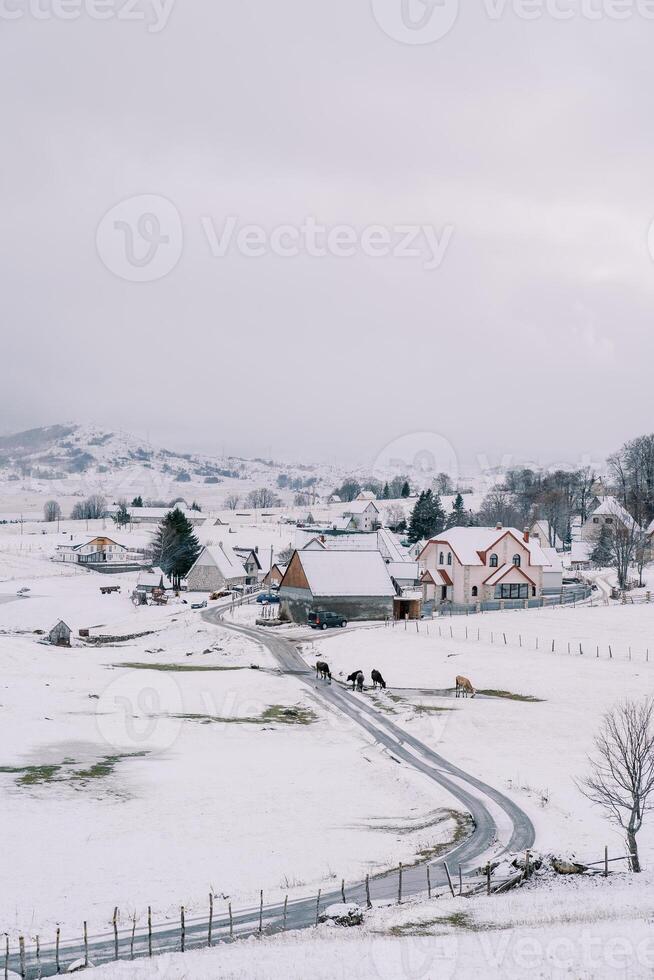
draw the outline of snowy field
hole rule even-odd
[[[517,646],[519,633],[557,637],[561,643],[568,637],[595,650],[597,644],[641,649],[649,636],[654,636],[654,606],[614,606],[610,607],[511,612],[451,619],[456,639],[449,637],[450,620],[435,620],[415,631],[415,625],[338,630],[323,640],[317,633],[301,647],[310,664],[317,653],[329,662],[333,675],[342,679],[358,667],[365,672],[368,686],[372,668],[380,669],[389,687],[384,693],[368,691],[363,697],[373,697],[395,720],[457,765],[510,795],[532,818],[537,832],[537,846],[543,849],[569,849],[588,860],[601,857],[605,843],[615,855],[625,853],[623,838],[580,793],[573,781],[587,772],[587,757],[603,713],[622,698],[650,694],[654,689],[653,661],[599,658],[593,653],[571,655]],[[469,677],[477,690],[496,693],[471,699],[455,699],[452,690],[457,673]],[[654,820],[639,834],[644,864],[654,862]],[[497,636],[504,628],[516,644],[506,646]],[[492,629],[496,632],[493,645],[483,635]],[[483,639],[476,640],[478,626]],[[442,691],[431,696],[423,691]],[[463,636],[467,624],[469,641]]]
[[[418,775],[406,773],[365,739],[358,727],[324,710],[297,680],[279,676],[263,646],[209,624],[182,603],[164,609],[133,607],[129,599],[131,577],[111,579],[124,585],[122,595],[100,596],[99,587],[106,579],[90,574],[61,574],[59,567],[31,558],[32,574],[20,575],[20,586],[32,587],[31,597],[0,604],[0,795],[2,800],[3,879],[12,884],[0,894],[0,928],[53,939],[56,922],[68,939],[80,934],[84,918],[93,934],[105,929],[117,904],[123,925],[134,912],[141,923],[148,904],[158,922],[185,904],[191,914],[205,910],[209,891],[237,906],[254,902],[263,887],[270,902],[289,893],[292,898],[414,858],[419,851],[451,839],[456,826],[442,811],[454,801]],[[31,631],[48,627],[61,616],[75,629],[91,625],[93,635],[153,631],[151,635],[112,646],[86,647],[77,638],[72,649],[52,648]],[[11,596],[5,579],[0,592]]]
[[[167,955],[149,962],[124,963],[99,969],[101,980],[212,980],[218,976],[227,980],[348,980],[353,977],[365,980],[476,980],[481,977],[521,980],[528,976],[556,980],[639,980],[651,977],[654,970],[654,943],[651,894],[654,877],[643,875],[640,880],[617,874],[606,881],[595,879],[538,881],[505,896],[417,901],[369,912],[361,928],[345,929],[326,924],[304,932],[252,939],[206,951]]]

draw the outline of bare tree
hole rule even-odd
[[[75,503],[71,513],[71,518],[77,520],[99,519],[105,516],[107,506],[105,497],[97,494],[90,496],[83,501]]]
[[[263,487],[252,491],[247,496],[248,506],[259,509],[268,508],[279,506],[280,501],[276,494],[271,489]]]
[[[654,700],[650,698],[641,701],[627,700],[605,715],[602,728],[595,740],[596,758],[591,760],[591,774],[577,785],[587,798],[607,811],[610,820],[625,830],[633,871],[641,871],[637,845],[637,835],[642,826],[645,813],[654,807],[654,802],[650,800],[654,790]]]
[[[629,569],[635,558],[639,537],[642,532],[635,524],[623,525],[620,521],[616,521],[610,528],[611,565],[616,571],[620,588],[625,590],[629,579]]]
[[[403,508],[398,504],[388,506],[385,510],[385,520],[388,527],[392,529],[397,527],[403,523],[406,525],[406,516]]]
[[[61,517],[61,508],[58,502],[54,500],[50,500],[45,503],[43,510],[44,521],[50,523],[59,520]]]
[[[239,505],[240,501],[240,497],[236,493],[232,493],[227,496],[225,500],[225,504],[228,509],[233,511],[237,509]]]

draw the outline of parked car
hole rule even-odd
[[[257,603],[279,603],[280,601],[279,595],[273,592],[266,593],[262,593],[256,598]]]
[[[201,609],[206,608],[208,603],[206,599],[204,599],[204,600],[192,603],[191,605],[191,609]]]
[[[347,620],[340,614],[329,611],[320,610],[310,612],[308,616],[308,623],[311,628],[324,630],[330,628],[339,627],[344,628],[347,624]]]

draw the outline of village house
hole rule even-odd
[[[140,572],[137,579],[137,590],[149,593],[156,590],[164,591],[172,589],[172,582],[163,572],[161,568],[153,567]]]
[[[262,584],[266,589],[278,589],[280,585],[287,567],[288,566],[280,565],[274,563],[271,568],[266,574],[263,579]]]
[[[246,586],[258,585],[259,581],[261,569],[261,565],[258,554],[258,549],[245,547],[234,546],[233,551],[241,560],[246,573]]]
[[[598,539],[603,527],[607,527],[611,530],[617,528],[636,532],[640,528],[625,508],[614,497],[606,496],[581,527],[581,541],[594,543]]]
[[[437,606],[443,603],[475,604],[491,600],[526,600],[539,598],[543,592],[543,571],[548,565],[548,560],[537,542],[531,540],[528,529],[521,533],[516,528],[505,528],[498,524],[495,528],[477,527],[450,529],[431,539],[424,546],[419,557],[424,600]]]
[[[351,520],[356,529],[364,531],[371,531],[380,525],[380,512],[374,501],[365,499],[353,501],[347,505],[343,512],[343,517]]]
[[[58,646],[70,647],[71,641],[72,630],[63,620],[59,620],[47,633],[48,642],[53,645]]]
[[[87,541],[79,543],[68,543],[57,546],[53,560],[63,562],[80,564],[97,568],[101,566],[136,566],[143,565],[145,560],[142,552],[137,552],[126,545],[106,536],[96,536]]]
[[[221,542],[215,546],[205,546],[200,553],[195,563],[189,571],[186,579],[188,591],[195,592],[208,592],[221,591],[225,589],[246,589],[247,576],[243,562],[230,546]]]
[[[305,623],[310,610],[324,610],[338,613],[349,621],[382,620],[393,616],[396,591],[381,554],[376,551],[360,551],[352,552],[321,550],[295,551],[282,580],[279,592],[283,607],[294,622]]]
[[[559,551],[563,550],[564,545],[562,540],[547,520],[537,519],[530,528],[530,537],[539,543],[542,548],[553,548]]]
[[[363,490],[357,495],[356,500],[359,501],[376,501],[377,498],[374,492],[368,490]]]

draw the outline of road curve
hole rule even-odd
[[[431,884],[436,888],[447,884],[443,861],[453,868],[462,865],[464,875],[508,851],[521,851],[534,846],[535,834],[531,820],[518,806],[498,791],[454,765],[392,722],[364,698],[356,698],[340,684],[316,682],[313,669],[308,667],[291,640],[272,631],[247,627],[222,620],[226,607],[216,607],[201,614],[211,624],[239,633],[265,646],[276,660],[282,675],[295,676],[334,709],[340,711],[365,730],[372,739],[399,761],[422,773],[452,794],[473,818],[474,828],[470,836],[430,864]],[[147,932],[139,928],[133,937],[126,931],[119,936],[119,954],[116,958],[113,933],[89,938],[88,955],[90,962],[99,965],[116,959],[139,958],[149,955]],[[311,897],[289,901],[285,924],[287,929],[306,928],[316,923],[317,898]],[[59,972],[52,947],[41,947],[39,962],[35,960],[33,950],[28,949],[25,973],[27,979],[54,975]],[[154,928],[151,941],[152,955],[180,950],[180,926],[167,924]],[[398,873],[394,870],[371,878],[370,889],[373,901],[393,901],[398,895]],[[234,938],[242,938],[259,932],[260,914],[258,907],[233,911],[232,927]],[[427,893],[427,882],[424,863],[403,869],[403,896]],[[207,946],[208,917],[198,917],[186,921],[185,949]],[[82,941],[60,944],[60,962],[64,971],[75,960],[84,960],[85,950]],[[282,930],[284,919],[283,905],[265,906],[262,925],[266,932]],[[216,914],[212,923],[214,942],[229,941],[230,921],[224,914]],[[347,886],[347,899],[366,906],[365,883]],[[321,908],[342,900],[340,890],[321,895]],[[8,964],[10,969],[20,972],[20,958],[12,952]]]

